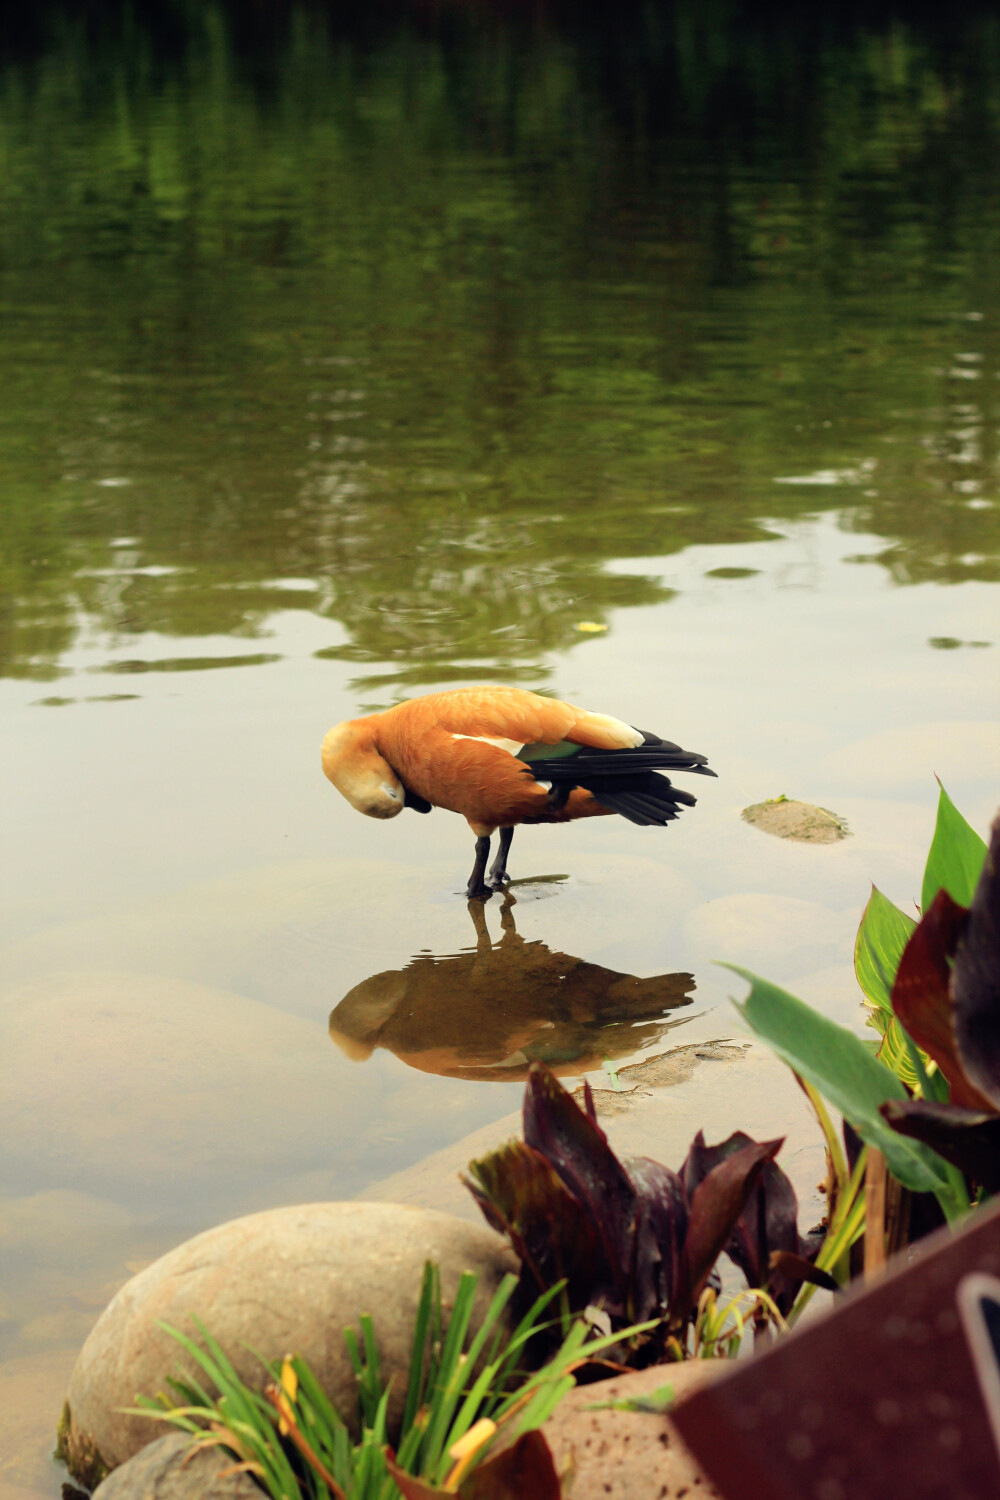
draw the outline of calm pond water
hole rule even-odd
[[[3,717],[3,1158],[0,1167],[0,1500],[59,1494],[48,1441],[74,1352],[115,1287],[145,1261],[208,1223],[273,1204],[382,1191],[450,1204],[462,1138],[516,1109],[527,1059],[541,1056],[570,1076],[681,1047],[615,1138],[676,1164],[695,1128],[789,1131],[785,1158],[807,1201],[817,1177],[816,1140],[777,1064],[715,1044],[740,1035],[721,958],[756,969],[860,1027],[851,942],[872,879],[901,903],[917,895],[939,776],[981,830],[997,804],[1000,353],[1000,26],[985,6],[917,24],[876,8],[851,24],[683,0],[603,17],[602,7],[372,7],[348,25],[309,5],[249,18],[242,6],[36,8],[0,67],[0,706]],[[513,848],[514,901],[471,910],[461,895],[473,852],[465,823],[444,813],[380,824],[357,817],[319,774],[319,742],[332,722],[428,690],[483,680],[532,686],[640,723],[708,754],[720,777],[668,832],[608,819],[520,833]],[[824,847],[780,843],[740,822],[741,807],[785,792],[845,815],[853,836]],[[432,1151],[442,1166],[405,1175]]]

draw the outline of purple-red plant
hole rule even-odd
[[[911,937],[901,957],[892,994],[893,1009],[909,1036],[934,1062],[948,1086],[948,1098],[894,1100],[882,1105],[882,1113],[894,1130],[928,1144],[988,1194],[1000,1192],[1000,816],[993,824],[990,846],[969,909],[958,904],[941,888]]]
[[[598,1124],[590,1088],[585,1084],[583,1111],[549,1070],[536,1063],[529,1072],[524,1101],[524,1141],[513,1141],[470,1166],[468,1185],[489,1224],[506,1234],[521,1261],[524,1292],[532,1297],[563,1279],[571,1313],[595,1306],[609,1317],[612,1329],[659,1318],[659,1327],[623,1349],[617,1357],[642,1366],[663,1358],[671,1340],[684,1347],[686,1331],[721,1252],[727,1251],[753,1287],[771,1287],[779,1306],[790,1305],[788,1290],[811,1271],[808,1246],[797,1236],[795,1192],[774,1160],[783,1140],[758,1143],[739,1133],[711,1148],[699,1132],[679,1173],[646,1157],[620,1162]]]
[[[790,1311],[803,1280],[812,1280],[829,1287],[829,1279],[814,1270],[813,1262],[822,1242],[822,1230],[803,1238],[798,1232],[796,1195],[789,1179],[773,1160],[766,1160],[726,1243],[725,1252],[743,1274],[749,1287],[767,1289],[783,1316]],[[743,1131],[737,1131],[714,1148],[706,1145],[700,1130],[691,1145],[681,1173],[689,1196],[717,1165],[754,1143]]]

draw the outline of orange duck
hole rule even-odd
[[[467,892],[471,898],[484,897],[503,886],[514,827],[526,823],[557,823],[618,812],[635,824],[663,826],[677,816],[680,805],[694,805],[696,799],[656,771],[670,769],[714,776],[704,757],[610,717],[516,688],[487,686],[458,689],[405,701],[384,712],[338,724],[327,733],[322,746],[323,771],[356,810],[381,819],[397,816],[406,806],[425,813],[436,806],[464,815],[476,837],[476,857]],[[491,835],[499,828],[499,853],[487,875]]]

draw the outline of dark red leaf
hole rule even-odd
[[[405,1500],[439,1500],[439,1497],[446,1496],[448,1492],[431,1485],[424,1481],[406,1473],[387,1455],[386,1464],[389,1472],[402,1494]]]
[[[523,1142],[513,1141],[469,1166],[474,1180],[463,1178],[490,1224],[505,1234],[539,1290],[545,1289],[565,1277],[571,1306],[577,1311],[614,1288],[614,1279],[595,1228],[582,1205],[572,1195],[543,1156]]]
[[[497,1453],[473,1470],[469,1478],[458,1488],[463,1500],[560,1500],[562,1491],[551,1452],[546,1440],[539,1431],[534,1430],[524,1434],[513,1444]]]
[[[571,1309],[579,1313],[590,1302],[604,1307],[615,1326],[662,1316],[661,1331],[626,1351],[630,1363],[645,1363],[662,1353],[663,1338],[688,1320],[698,1296],[713,1277],[716,1259],[729,1240],[737,1263],[746,1267],[752,1285],[768,1285],[775,1298],[792,1296],[792,1283],[769,1266],[771,1251],[787,1250],[801,1256],[807,1247],[797,1237],[795,1193],[773,1159],[782,1142],[755,1143],[740,1134],[710,1149],[699,1134],[685,1166],[693,1186],[690,1197],[679,1174],[644,1157],[624,1167],[611,1150],[603,1131],[583,1112],[548,1070],[533,1064],[524,1099],[525,1143],[514,1142],[471,1166],[474,1182],[466,1181],[490,1223],[508,1235],[529,1277],[542,1289],[565,1277]]]
[[[796,1286],[804,1281],[830,1291],[840,1291],[839,1284],[826,1272],[818,1268],[805,1256],[784,1251],[774,1251],[770,1257],[770,1267]]]
[[[627,1163],[628,1172],[651,1230],[659,1255],[656,1306],[640,1317],[652,1316],[656,1311],[664,1313],[671,1303],[678,1280],[688,1217],[687,1199],[681,1178],[668,1167],[644,1157],[631,1159]]]
[[[745,1146],[713,1168],[696,1187],[690,1203],[688,1229],[682,1257],[681,1271],[671,1308],[671,1322],[685,1322],[705,1285],[714,1263],[726,1244],[759,1178],[763,1162],[773,1159],[783,1142],[782,1138],[773,1141]]]
[[[951,964],[968,914],[942,887],[910,938],[900,961],[892,993],[893,1010],[915,1043],[934,1059],[951,1087],[951,1102],[979,1109],[988,1103],[967,1076],[957,1049],[950,984]]]
[[[990,1193],[1000,1192],[1000,1114],[968,1109],[957,1105],[921,1100],[894,1100],[882,1105],[881,1112],[889,1124],[901,1134],[923,1141]]]
[[[779,1274],[772,1275],[774,1251],[799,1255],[804,1248],[798,1233],[796,1196],[790,1180],[773,1160],[764,1162],[759,1179],[723,1248],[743,1273],[749,1286],[770,1288],[782,1312],[790,1308],[796,1294],[796,1287]],[[738,1131],[716,1146],[706,1146],[702,1131],[694,1138],[682,1171],[689,1198],[711,1169],[754,1142],[744,1132]]]
[[[958,943],[952,975],[955,1033],[958,1052],[966,1074],[982,1098],[1000,1108],[1000,820],[993,823],[991,841],[962,936]],[[958,1099],[953,1091],[952,1102],[966,1102]]]
[[[585,1113],[588,1120],[596,1126],[597,1124],[597,1118],[596,1107],[591,1086],[588,1080],[584,1079],[584,1099]]]
[[[525,1142],[543,1155],[585,1211],[600,1237],[608,1264],[612,1268],[622,1307],[627,1308],[633,1268],[637,1262],[637,1241],[643,1230],[637,1197],[625,1169],[611,1150],[603,1130],[579,1108],[551,1071],[536,1063],[531,1066],[526,1086],[523,1111]],[[648,1249],[645,1258],[652,1262]]]

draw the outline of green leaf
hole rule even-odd
[[[855,947],[855,969],[859,984],[869,1003],[878,1010],[892,1012],[891,993],[900,959],[917,923],[874,887],[859,926]],[[884,1033],[885,1028],[880,1025],[876,1028]]]
[[[959,813],[941,785],[935,830],[923,878],[921,908],[924,913],[928,911],[939,889],[944,888],[954,901],[965,907],[969,907],[984,864],[986,853],[985,842]]]
[[[911,1191],[937,1191],[948,1188],[948,1170],[936,1153],[913,1142],[906,1142],[907,1149],[900,1150],[901,1138],[885,1123],[879,1107],[888,1100],[903,1100],[908,1096],[900,1080],[873,1056],[860,1039],[783,990],[734,965],[724,965],[748,981],[752,988],[747,1001],[737,1005],[751,1029],[769,1044],[782,1059],[805,1078],[846,1117],[866,1143],[882,1151],[894,1176]]]
[[[675,1398],[675,1388],[669,1383],[660,1386],[647,1395],[588,1404],[583,1410],[620,1410],[636,1413],[663,1414],[673,1405]]]
[[[896,1016],[888,1016],[888,1024],[883,1035],[883,1042],[877,1053],[878,1060],[888,1068],[911,1089],[916,1087],[918,1080],[911,1058],[910,1048],[915,1045],[907,1038],[905,1031]],[[929,1060],[925,1054],[920,1054],[925,1067]]]
[[[884,1037],[893,1018],[892,1013],[880,1008],[869,1008],[865,1020],[865,1025],[878,1033],[880,1037]]]
[[[440,1285],[439,1272],[432,1262],[426,1261],[424,1267],[420,1296],[411,1344],[411,1354],[406,1399],[401,1430],[403,1435],[409,1432],[423,1398],[425,1379],[426,1345],[431,1324],[435,1295],[440,1306]]]

